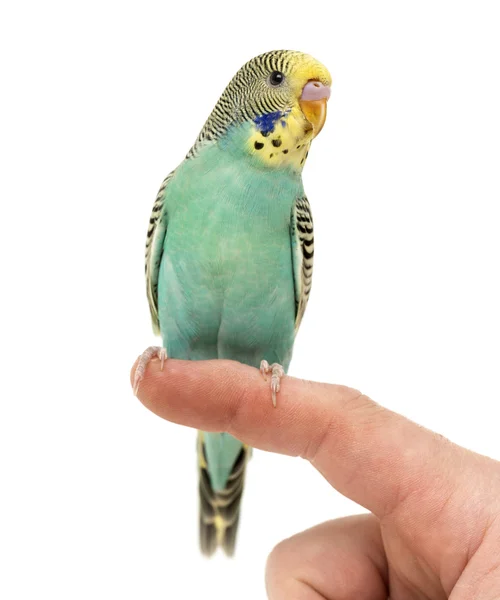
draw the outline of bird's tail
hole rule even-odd
[[[199,495],[200,499],[199,528],[201,553],[210,557],[220,545],[228,556],[233,556],[235,548],[241,500],[243,489],[246,464],[252,450],[244,444],[236,458],[224,488],[217,491],[213,489],[207,467],[207,459],[203,437],[203,432],[198,432]]]

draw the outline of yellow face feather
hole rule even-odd
[[[302,90],[307,83],[312,80],[321,82],[324,85],[330,87],[332,83],[332,79],[330,73],[324,65],[309,55],[301,54],[291,61],[291,67],[292,71],[288,78],[298,103]]]
[[[309,55],[303,54],[291,54],[287,61],[287,84],[289,95],[289,109],[277,120],[273,132],[261,131],[258,125],[254,126],[247,143],[247,150],[262,163],[271,167],[288,167],[298,171],[302,170],[309,151],[312,140],[315,135],[312,125],[308,120],[301,107],[300,101],[303,89],[311,81],[317,81],[326,86],[331,87],[331,77],[326,67]]]
[[[265,165],[273,167],[290,167],[298,172],[302,169],[306,159],[313,136],[313,131],[299,108],[294,108],[290,113],[279,120],[275,127],[274,131],[268,134],[263,133],[255,126],[248,140],[248,151],[261,161]]]

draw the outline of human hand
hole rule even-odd
[[[358,391],[342,386],[308,382],[289,377],[283,378],[277,409],[272,408],[269,387],[258,370],[235,362],[218,360],[194,362],[169,359],[161,371],[158,359],[150,363],[137,395],[147,408],[167,420],[207,431],[226,431],[253,447],[307,459],[338,491],[368,509],[372,513],[327,522],[281,542],[269,556],[266,575],[267,591],[271,600],[355,599],[360,600],[411,599],[494,600],[500,598],[500,469],[500,463],[462,448],[375,403]]]

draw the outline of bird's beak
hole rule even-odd
[[[330,87],[325,85],[318,81],[310,81],[304,86],[299,103],[302,111],[306,118],[311,124],[313,128],[313,138],[318,135],[323,127],[326,120],[327,108],[327,102],[331,93]]]

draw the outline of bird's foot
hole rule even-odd
[[[267,374],[271,373],[271,380],[272,402],[274,407],[276,407],[276,396],[280,389],[281,377],[283,377],[285,374],[283,367],[277,363],[273,363],[271,366],[266,360],[262,360],[260,366],[260,370],[265,380],[267,381]]]
[[[146,368],[151,359],[158,357],[161,362],[161,370],[163,370],[164,364],[167,357],[165,348],[157,346],[150,346],[140,355],[134,376],[134,386],[133,384],[134,395],[137,395],[140,383],[144,377]]]

